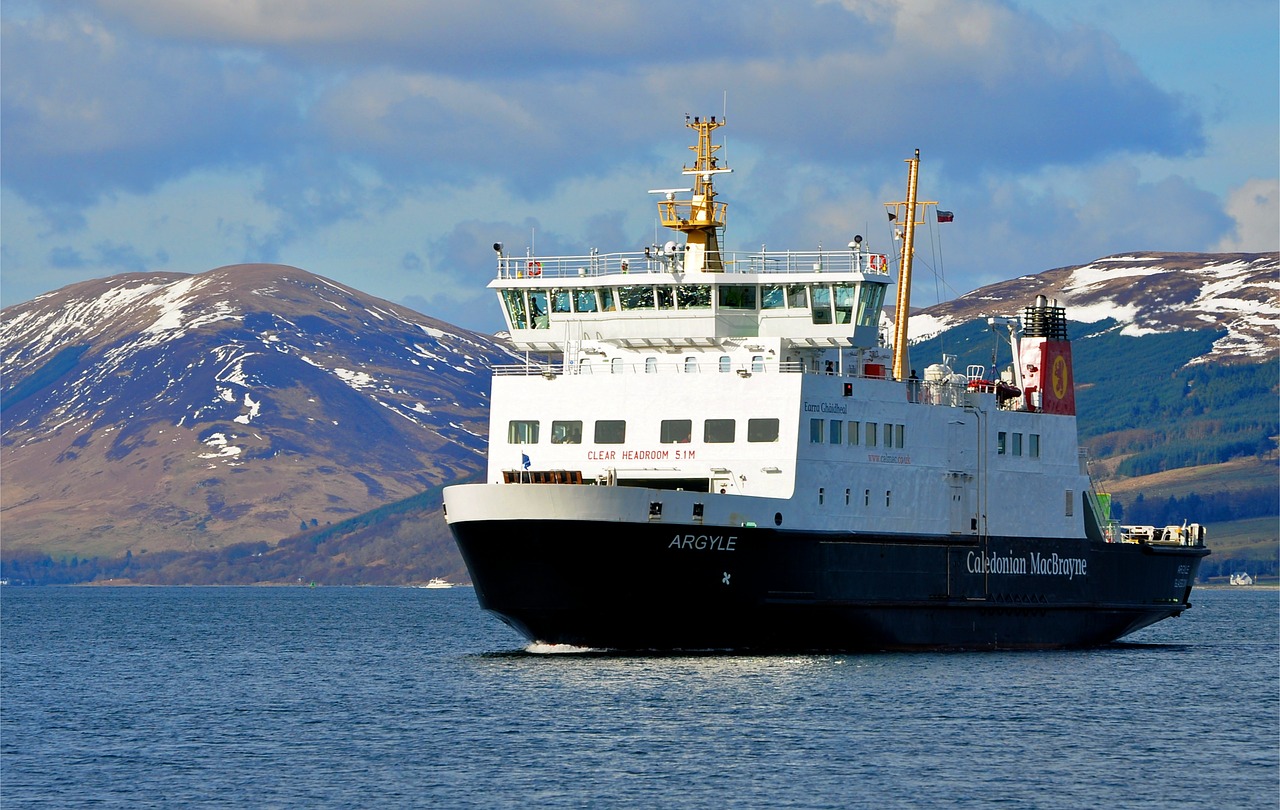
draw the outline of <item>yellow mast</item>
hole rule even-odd
[[[726,167],[718,166],[718,159],[714,154],[723,147],[711,143],[711,133],[726,122],[713,116],[708,121],[698,117],[686,118],[686,126],[699,132],[697,145],[688,147],[696,153],[694,167],[683,166],[683,173],[695,177],[691,200],[676,200],[674,192],[667,192],[667,199],[658,202],[659,215],[662,225],[686,234],[684,268],[686,272],[722,272],[724,268],[719,247],[717,229],[725,226],[727,203],[716,203],[712,175],[732,171]]]
[[[905,380],[908,373],[908,357],[907,334],[910,311],[910,296],[911,276],[914,252],[914,233],[916,224],[924,224],[923,213],[917,219],[917,206],[923,206],[926,212],[929,205],[937,205],[936,201],[917,201],[917,190],[920,153],[917,148],[913,158],[905,161],[909,164],[907,200],[903,202],[889,202],[884,205],[893,207],[889,218],[903,223],[902,238],[903,242],[894,317],[895,321],[893,376],[896,380]]]

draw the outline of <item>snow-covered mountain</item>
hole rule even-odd
[[[308,525],[335,521],[483,469],[490,365],[514,359],[499,341],[439,321],[295,268],[276,265],[240,265],[193,275],[174,273],[126,274],[70,286],[0,312],[0,360],[2,368],[3,533],[7,548],[31,545],[78,554],[209,547],[251,540],[275,541]]]
[[[1114,318],[1123,334],[1136,335],[1185,330],[1224,329],[1228,333],[1213,344],[1212,351],[1191,362],[1260,362],[1280,355],[1280,254],[1145,253],[1105,257],[1083,265],[1064,267],[983,287],[953,300],[915,311],[909,322],[909,338],[915,343],[977,318],[1015,313],[1043,293],[1065,305],[1069,320],[1090,323]]]

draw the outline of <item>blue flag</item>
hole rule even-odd
[[[528,455],[522,453],[522,458],[523,468],[527,471],[531,465],[531,461]]]

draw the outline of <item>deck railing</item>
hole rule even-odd
[[[498,279],[549,278],[575,278],[627,274],[661,274],[681,271],[683,264],[683,247],[673,243],[636,252],[594,253],[583,256],[503,256],[498,259]],[[774,252],[763,250],[755,253],[720,251],[725,273],[782,274],[822,272],[841,273],[858,272],[870,275],[889,275],[889,260],[885,255],[851,250],[784,251]]]

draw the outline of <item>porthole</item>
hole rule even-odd
[[[776,526],[781,526],[783,521],[783,515],[779,512],[774,515],[774,522]]]

